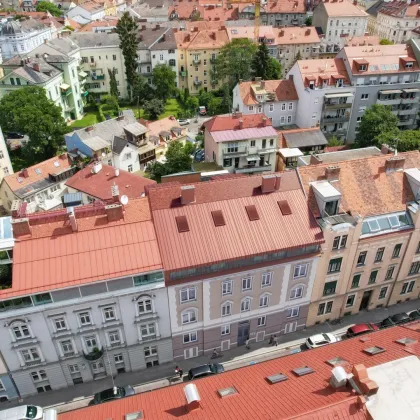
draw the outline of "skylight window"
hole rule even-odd
[[[380,230],[380,227],[376,219],[369,221],[368,224],[371,231],[371,232],[375,232]]]
[[[259,220],[259,216],[256,208],[255,205],[247,205],[249,206],[245,206],[246,211],[248,215],[249,220],[252,221]]]
[[[20,183],[24,182],[23,181],[23,178],[19,177],[17,177],[17,181]]]
[[[143,411],[140,411],[131,413],[125,415],[125,420],[139,420],[144,419]]]
[[[41,173],[41,169],[39,168],[35,168],[35,170],[36,174],[40,175]]]
[[[271,384],[274,384],[285,381],[289,378],[287,376],[281,373],[277,373],[279,374],[276,374],[266,377],[267,382]]]
[[[328,364],[334,367],[339,366],[344,366],[349,364],[347,360],[343,359],[340,357],[336,357],[327,361]]]
[[[367,348],[363,350],[366,353],[371,355],[375,355],[386,351],[385,349],[379,346],[372,346],[374,347]]]
[[[417,340],[409,338],[404,338],[396,340],[396,344],[397,343],[405,345],[409,345],[417,343]]]
[[[215,227],[223,226],[226,224],[224,218],[223,214],[221,210],[217,210],[211,212],[213,220]]]
[[[220,389],[217,391],[220,397],[222,398],[233,395],[237,394],[238,392],[235,387],[227,387],[229,388]]]
[[[392,228],[395,228],[400,226],[400,224],[397,216],[393,215],[391,216],[389,216],[388,219]]]
[[[187,232],[189,231],[189,227],[188,222],[186,216],[176,216],[175,219],[177,224],[178,232],[180,233]]]
[[[281,200],[283,201],[278,201],[278,204],[282,213],[282,215],[288,215],[292,214],[291,208],[290,207],[287,201],[288,200]]]
[[[306,374],[314,373],[314,371],[311,367],[305,366],[303,367],[294,369],[293,372],[296,375],[300,377],[301,376],[308,375]]]

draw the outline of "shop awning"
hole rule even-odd
[[[259,155],[250,155],[246,157],[246,159],[248,162],[253,161],[257,161],[261,158],[260,157]]]
[[[346,92],[344,93],[326,94],[324,95],[326,99],[327,98],[331,98],[348,97],[352,97],[353,95],[354,94],[350,92]]]
[[[88,76],[88,74],[86,72],[82,71],[77,74],[82,78],[84,78]]]
[[[402,92],[402,90],[394,89],[396,90],[380,90],[379,93],[382,94],[401,94]]]
[[[60,85],[60,89],[65,90],[69,89],[70,87],[70,85],[63,83]]]
[[[403,91],[408,93],[415,92],[419,92],[420,90],[420,89],[416,88],[409,88],[407,89],[403,89]]]

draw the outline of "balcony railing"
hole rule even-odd
[[[417,113],[419,111],[415,108],[410,108],[412,109],[399,110],[398,113],[400,115],[412,115]]]
[[[325,116],[325,114],[322,118],[322,123],[339,123],[348,122],[350,119],[350,117],[348,116],[332,117],[334,116]]]
[[[40,359],[36,359],[38,360],[26,361],[25,362],[25,366],[29,367],[38,365],[42,363],[42,360]]]
[[[202,83],[202,81],[196,80],[194,80],[194,85],[196,86],[200,86]]]
[[[193,64],[198,65],[201,63],[201,59],[194,59],[193,62]]]
[[[401,101],[402,104],[410,104],[414,103],[419,102],[419,98],[417,97],[413,97],[415,98],[402,98]]]
[[[183,77],[186,77],[188,73],[187,71],[179,71],[179,75]]]
[[[227,148],[223,150],[223,156],[226,157],[232,157],[246,155],[248,152],[248,148],[246,147],[238,147],[234,148]]]
[[[104,353],[104,349],[102,348],[100,349],[96,349],[96,351],[93,351],[89,353],[83,353],[86,360],[90,361],[94,361],[97,360],[102,357]]]
[[[409,119],[405,120],[399,120],[397,124],[398,126],[413,125],[413,119]]]
[[[378,101],[377,99],[377,104],[386,105],[396,105],[401,103],[401,99],[398,95],[398,97],[389,97],[391,98],[383,97],[379,96]]]
[[[329,102],[325,102],[324,106],[326,110],[327,109],[335,109],[346,108],[350,108],[352,107],[352,103],[338,103],[340,102],[335,103]]]
[[[65,90],[61,90],[61,96],[68,96],[72,94],[72,90],[73,89],[69,88]]]
[[[267,146],[269,147],[258,149],[257,150],[257,154],[266,154],[271,153],[276,151],[276,147],[274,146]]]
[[[253,173],[266,171],[270,171],[272,167],[271,166],[270,164],[264,164],[266,165],[258,166],[245,166],[241,168],[235,168],[235,173]]]

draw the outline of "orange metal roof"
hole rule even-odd
[[[340,203],[340,207],[343,211],[364,216],[376,215],[405,210],[407,202],[414,200],[412,191],[408,183],[404,181],[405,176],[403,171],[385,173],[385,162],[393,155],[379,155],[375,156],[348,161],[343,161],[335,163],[340,169],[339,180],[334,181],[334,188],[341,192],[342,196]],[[310,207],[315,216],[319,216],[319,212],[315,197],[309,183],[326,179],[325,169],[332,164],[326,163],[298,168],[302,183],[308,197]],[[404,169],[420,167],[420,151],[412,151],[411,152],[399,153],[398,156],[405,157]]]
[[[295,172],[281,173],[281,190],[266,194],[261,193],[262,176],[257,176],[238,178],[220,179],[204,183],[195,184],[195,203],[184,205],[180,203],[180,186],[158,187],[148,189],[155,227],[165,270],[174,270],[187,267],[198,266],[214,262],[223,261],[324,242],[322,232],[308,209],[305,199]],[[189,232],[178,233],[176,216],[186,216],[189,227]],[[220,209],[226,222],[224,226],[215,227],[211,212]],[[249,221],[245,207],[254,204],[259,215],[259,220]],[[283,216],[277,202],[282,200],[287,200],[292,210],[292,215]]]
[[[332,368],[326,361],[340,356],[347,361],[346,371],[350,372],[354,364],[363,364],[368,368],[412,355],[411,351],[420,357],[420,333],[403,327],[394,327],[363,336],[363,341],[357,338],[343,341],[323,347],[230,371],[194,381],[200,396],[200,408],[188,413],[185,407],[186,401],[183,389],[185,384],[175,385],[115,401],[65,413],[59,415],[59,420],[102,420],[106,419],[123,420],[125,414],[143,411],[144,418],[156,420],[171,420],[178,418],[200,420],[245,420],[316,419],[364,419],[364,409],[354,405],[355,395],[347,388],[335,390],[328,385]],[[288,377],[287,381],[271,385],[266,381],[265,377],[282,372]],[[301,377],[295,376],[291,370],[304,366],[310,366],[315,372]],[[234,386],[238,393],[224,398],[219,397],[217,390]],[[362,350],[373,346],[383,347],[387,351],[374,355],[369,355]],[[417,341],[415,345],[405,346],[394,341],[402,338],[411,338]]]
[[[155,184],[155,181],[136,175],[120,169],[118,176],[115,176],[115,169],[111,166],[102,164],[102,169],[97,173],[92,173],[93,163],[78,172],[66,181],[66,185],[77,190],[102,200],[112,199],[111,190],[112,185],[118,185],[120,196],[125,195],[129,198],[139,198],[145,191],[145,185]]]
[[[15,242],[13,264],[13,280],[11,289],[0,290],[0,299],[31,294],[49,290],[63,288],[155,270],[162,269],[160,254],[150,213],[147,197],[129,201],[125,207],[124,220],[109,222],[104,210],[97,206],[97,210],[92,212],[95,206],[75,207],[78,231],[73,233],[65,209],[53,212],[47,212],[29,216],[32,232],[30,236],[19,237]]]

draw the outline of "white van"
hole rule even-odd
[[[0,420],[37,420],[43,418],[43,410],[40,406],[24,405],[0,411]]]

